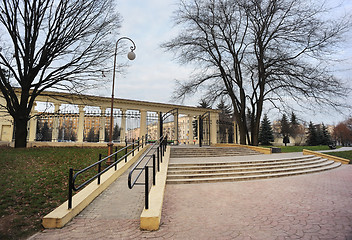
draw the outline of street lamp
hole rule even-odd
[[[116,69],[116,65],[117,47],[120,40],[128,40],[134,45],[130,47],[130,51],[131,50],[127,55],[127,56],[129,60],[134,60],[136,56],[137,55],[133,52],[136,48],[134,41],[127,37],[122,37],[118,39],[115,46],[114,58],[113,77],[112,89],[111,104],[110,123],[109,143],[108,144],[108,155],[111,155],[113,152],[113,142],[112,137],[113,133],[113,117],[114,97],[115,79]],[[109,158],[107,162],[109,164],[113,163],[112,159],[113,158]]]

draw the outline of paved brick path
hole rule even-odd
[[[290,177],[255,181],[223,183],[181,185],[167,185],[162,216],[162,223],[159,231],[151,232],[139,231],[139,219],[132,214],[121,215],[117,217],[112,214],[91,214],[87,212],[92,211],[88,209],[62,229],[48,230],[35,235],[30,239],[142,239],[146,238],[163,239],[310,239],[352,239],[352,165],[344,165],[336,169],[320,173]],[[111,212],[120,207],[109,201],[111,205]]]

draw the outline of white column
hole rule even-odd
[[[161,132],[160,127],[160,112],[157,112],[158,118],[157,123],[157,127],[156,140],[159,139],[160,135],[160,130]],[[168,138],[169,140],[171,136],[168,136]]]
[[[122,113],[121,119],[120,134],[120,142],[125,142],[126,132],[126,117],[125,115],[127,110],[125,109],[121,109],[121,115]]]
[[[58,140],[59,123],[59,116],[60,112],[59,111],[60,105],[59,103],[55,103],[54,106],[55,106],[54,111],[54,116],[52,130],[52,142],[57,142]]]
[[[190,116],[189,114],[189,135],[188,133],[189,140],[189,144],[193,144],[193,126],[192,122],[193,120],[193,116]]]
[[[177,144],[178,146],[179,139],[178,124],[178,114],[174,114],[174,123],[175,137],[174,144]]]
[[[36,138],[37,119],[35,116],[37,113],[37,111],[35,109],[36,103],[34,103],[33,106],[31,113],[31,118],[29,124],[29,142],[34,142]]]
[[[145,136],[147,133],[147,111],[143,109],[141,109],[140,112],[141,116],[140,121],[140,133],[139,137],[142,138],[140,137],[145,137]]]
[[[84,114],[85,114],[84,110],[84,106],[79,106],[79,112],[78,129],[77,138],[77,142],[83,142],[84,136],[84,118],[85,118]]]
[[[211,123],[210,128],[211,128],[210,131],[210,144],[213,145],[211,144],[216,144],[217,142],[217,131],[218,133],[217,129],[218,125],[217,122],[219,119],[219,114],[217,113],[210,113],[210,119]]]
[[[101,111],[101,115],[99,123],[99,142],[102,143],[105,141],[105,130],[106,118],[105,114],[106,108],[102,107],[100,107]]]

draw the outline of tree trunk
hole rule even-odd
[[[14,119],[15,123],[14,125],[15,129],[15,148],[26,148],[27,138],[27,130],[28,118],[24,117],[16,117],[18,118]]]

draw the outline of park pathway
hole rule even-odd
[[[139,216],[143,208],[143,187],[137,187],[130,191],[127,186],[127,173],[115,182],[88,207],[82,213],[61,229],[47,229],[31,237],[30,239],[134,239],[229,239],[325,239],[352,240],[352,165],[343,165],[335,169],[318,173],[280,178],[250,181],[221,183],[167,185],[165,195],[160,229],[154,232],[140,231],[139,226]],[[129,207],[127,203],[139,204],[139,208]]]

